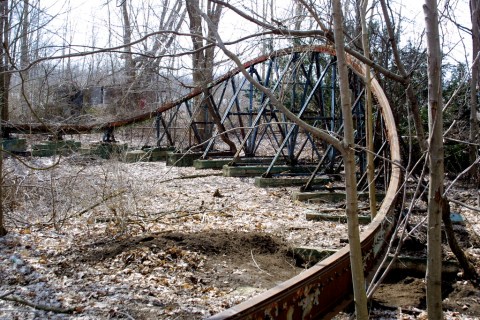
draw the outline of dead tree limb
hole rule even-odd
[[[31,307],[35,309],[49,312],[60,313],[71,314],[81,309],[77,308],[61,308],[38,304],[28,301],[16,296],[10,294],[0,296],[0,300],[9,301],[18,303]]]

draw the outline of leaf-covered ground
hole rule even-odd
[[[57,165],[52,158],[28,158],[30,167],[54,166],[49,170],[37,170],[28,167],[11,158],[6,159],[6,199],[8,235],[0,239],[0,319],[202,319],[238,303],[305,270],[296,265],[289,248],[297,246],[312,246],[331,249],[341,248],[346,234],[346,225],[341,223],[307,221],[304,214],[314,211],[328,210],[341,212],[342,203],[305,203],[291,201],[291,193],[299,188],[256,188],[251,178],[223,178],[217,171],[188,168],[167,167],[163,162],[124,163],[114,160],[91,159],[75,155],[62,159]],[[470,210],[455,208],[468,218],[470,228],[480,234],[478,216]],[[479,247],[470,247],[469,254],[479,257]],[[468,318],[468,306],[459,315]],[[40,310],[39,306],[56,309],[50,311]],[[471,304],[479,299],[474,291]],[[465,193],[465,201],[472,201]]]

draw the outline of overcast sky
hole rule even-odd
[[[108,9],[104,4],[106,0],[99,1],[85,0],[64,1],[56,0],[41,0],[42,6],[47,7],[52,14],[60,13],[59,17],[55,19],[55,23],[51,27],[58,32],[64,27],[67,20],[72,31],[74,44],[90,45],[95,37],[97,46],[107,46],[106,34],[109,27],[106,22],[108,18]],[[415,42],[419,41],[424,27],[424,21],[422,8],[423,0],[393,0],[389,3],[399,9],[402,16],[411,19],[411,23],[405,23],[401,26],[406,30],[401,39],[410,39]],[[442,29],[444,40],[443,50],[463,62],[465,58],[465,50],[470,57],[471,40],[470,36],[464,32],[459,31],[452,23],[448,23],[446,28]],[[220,29],[224,38],[238,37],[248,33],[248,27],[244,20],[235,16],[231,13],[226,13],[227,17],[222,20],[223,25]],[[448,1],[453,8],[453,13],[456,17],[458,23],[468,28],[471,27],[469,12],[468,1],[462,0]],[[121,0],[112,0],[110,5],[113,24],[117,24],[117,42],[121,39],[121,23],[118,17],[121,9],[114,5]],[[440,11],[445,12],[443,0],[439,5]],[[280,6],[283,0],[277,0],[276,5]],[[152,6],[159,2],[151,1]],[[143,0],[142,4],[150,1]],[[70,5],[73,10],[68,10]],[[281,8],[277,13],[281,14]],[[461,39],[465,40],[462,45]],[[255,29],[252,25],[251,30]]]

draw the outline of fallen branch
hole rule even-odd
[[[272,275],[266,271],[261,268],[260,267],[257,263],[253,255],[253,250],[251,250],[251,256],[254,263],[257,268],[262,272],[266,273],[267,275],[272,277]]]
[[[125,189],[123,189],[115,193],[109,195],[102,198],[102,200],[90,206],[91,207],[86,208],[75,214],[73,215],[79,217],[86,213],[87,212],[102,204],[108,200],[109,200],[123,194],[128,190]]]
[[[12,294],[14,291],[15,290],[10,290],[12,291],[9,291],[5,293],[0,295],[0,299],[1,299]]]
[[[161,181],[158,183],[164,183],[176,180],[180,180],[189,179],[199,178],[213,176],[221,176],[224,174],[220,173],[214,173],[212,174],[200,174],[184,176],[177,177]]]
[[[10,295],[14,292],[7,292],[7,293],[0,296],[0,300],[10,301],[22,304],[33,308],[39,310],[50,312],[60,313],[71,314],[80,309],[76,308],[68,308],[66,309],[49,306],[46,305],[36,304],[16,296],[12,296]]]

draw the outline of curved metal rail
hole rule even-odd
[[[327,318],[342,309],[352,298],[351,279],[349,261],[349,245],[295,277],[247,301],[214,316],[210,319],[236,319],[240,318],[253,319],[300,319]],[[362,234],[361,238],[366,277],[374,272],[378,258],[382,256],[393,226],[393,213],[396,195],[400,185],[400,167],[394,164],[401,162],[395,123],[390,107],[385,95],[377,81],[372,80],[372,91],[378,102],[384,125],[389,148],[390,174],[385,197],[375,218]],[[43,124],[14,124],[10,123],[3,125],[13,132],[34,133],[56,132],[67,133],[85,133],[110,129],[129,125],[151,119],[202,94],[204,90],[195,87],[189,94],[160,106],[154,110],[133,116],[129,118],[105,123],[95,123],[87,125],[65,125],[51,126]],[[244,64],[247,69],[270,59],[303,52],[312,52],[325,53],[334,57],[335,51],[331,46],[305,46],[276,51],[272,54],[259,57]],[[361,63],[349,55],[347,59],[351,70],[362,78],[364,74],[364,69]],[[211,89],[239,74],[241,69],[236,68],[208,85]]]
[[[308,319],[327,318],[331,317],[343,309],[353,299],[349,257],[349,245],[300,274],[265,292],[249,300],[222,312],[209,319]],[[394,119],[387,99],[378,82],[375,79],[372,83],[372,90],[380,106],[386,129],[390,149],[391,173],[387,191],[382,204],[375,218],[361,235],[361,239],[365,273],[367,277],[375,271],[377,261],[384,253],[394,225],[394,208],[396,196],[401,184],[401,173],[399,165],[401,161],[398,138]],[[365,72],[361,64],[349,55],[348,60],[351,69],[362,76]],[[334,52],[332,48],[322,47],[314,50],[328,50],[333,56]]]

